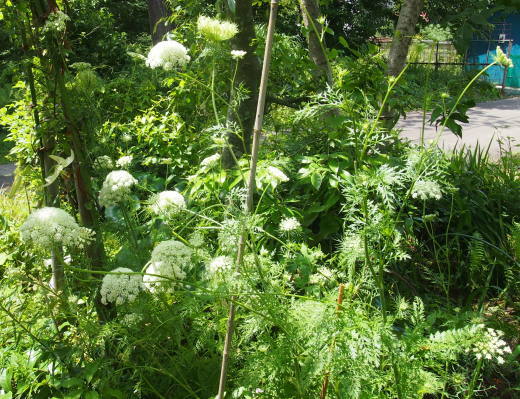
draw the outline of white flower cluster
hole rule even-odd
[[[93,239],[94,233],[92,230],[79,226],[71,215],[59,208],[45,207],[35,211],[31,214],[20,228],[22,240],[23,240],[43,249],[51,249],[57,246],[64,246],[68,248],[82,248]]]
[[[203,246],[204,242],[204,237],[202,233],[198,231],[196,231],[196,232],[192,234],[189,240],[190,245],[195,248],[198,248]]]
[[[106,155],[104,155],[97,157],[94,161],[94,167],[99,169],[106,170],[112,169],[114,167],[114,163],[110,157]]]
[[[310,284],[324,285],[331,282],[335,280],[336,276],[334,271],[324,266],[323,266],[318,269],[317,273],[312,274],[309,279]]]
[[[299,221],[295,218],[293,217],[289,217],[291,218],[285,218],[280,222],[279,229],[281,232],[288,233],[296,231],[300,229],[301,225]]]
[[[172,40],[173,41],[162,41],[156,44],[150,51],[145,62],[147,66],[154,69],[160,67],[161,67],[165,70],[172,70],[175,66],[184,67],[191,59],[188,54],[188,50],[180,43]]]
[[[222,222],[221,228],[218,234],[218,239],[220,248],[225,251],[232,252],[236,250],[241,230],[240,221],[233,219],[227,219]]]
[[[116,166],[123,169],[127,169],[131,164],[133,160],[133,157],[130,155],[126,156],[124,156],[120,158],[116,161]]]
[[[138,314],[134,313],[131,313],[124,315],[122,319],[121,318],[121,323],[127,326],[133,326],[141,322],[142,320],[142,316]]]
[[[233,264],[233,260],[231,257],[227,256],[218,256],[211,261],[208,266],[208,272],[210,275],[214,275],[218,273],[222,273],[227,271],[232,270]]]
[[[131,191],[131,187],[135,185],[137,181],[132,175],[125,171],[121,170],[111,171],[106,177],[99,194],[99,202],[102,206],[107,207],[114,206],[127,199]]]
[[[271,178],[272,178],[278,182],[285,182],[289,181],[289,178],[279,169],[273,166],[268,166],[267,171]]]
[[[192,253],[191,249],[181,242],[174,240],[167,240],[159,243],[152,252],[149,266],[148,266],[145,273],[153,274],[158,276],[145,275],[143,279],[146,287],[152,292],[164,286],[172,287],[173,281],[159,277],[160,275],[170,279],[179,280],[185,279],[186,275],[186,269],[189,267]]]
[[[434,199],[438,200],[442,198],[442,192],[439,184],[433,181],[429,180],[419,180],[415,182],[412,193],[412,197],[422,199],[420,200]]]
[[[226,21],[222,21],[208,17],[204,16],[199,16],[197,23],[197,28],[199,32],[207,39],[211,41],[223,41],[228,40],[235,36],[238,32],[238,28],[236,24]]]
[[[47,19],[43,27],[42,32],[61,32],[65,31],[66,27],[66,23],[70,20],[70,16],[59,10],[49,14]]]
[[[153,196],[151,200],[150,208],[155,215],[162,216],[171,217],[177,214],[182,210],[186,208],[186,203],[184,197],[179,193],[175,191],[165,191]]]
[[[477,359],[496,360],[498,364],[503,364],[504,360],[503,355],[511,353],[511,349],[503,339],[502,340],[503,333],[491,328],[486,328],[482,336],[482,339],[475,343],[472,351]]]
[[[134,272],[130,269],[126,268],[117,268],[111,271],[114,273],[122,273],[120,274],[107,274],[103,279],[100,293],[101,297],[101,301],[103,304],[114,303],[119,306],[125,303],[129,303],[134,301],[143,287],[142,279],[140,275],[136,274],[125,274]]]
[[[244,58],[247,53],[246,51],[240,50],[232,50],[231,53],[232,58],[236,60],[238,60]]]

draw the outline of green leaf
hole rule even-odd
[[[12,391],[11,378],[12,380],[12,372],[10,369],[4,368],[0,370],[0,387],[6,391],[8,392]]]
[[[100,398],[99,394],[95,391],[90,391],[86,393],[85,398],[86,399],[98,399]]]
[[[232,14],[236,14],[236,4],[235,0],[227,0],[228,4],[228,6]]]
[[[7,261],[12,259],[12,255],[4,252],[0,253],[0,266],[4,265]]]
[[[53,155],[49,155],[49,157],[55,161],[56,163],[54,170],[51,175],[46,177],[45,179],[46,183],[45,186],[48,186],[54,182],[58,177],[60,173],[74,161],[74,155],[73,151],[71,151],[71,155],[65,159],[61,157]]]
[[[104,388],[102,397],[105,398],[111,398],[120,399],[124,399],[124,396],[122,392],[118,390],[110,388]]]
[[[80,399],[82,395],[83,391],[82,389],[78,389],[71,392],[63,394],[63,399]]]
[[[83,384],[83,382],[81,379],[74,377],[70,377],[72,378],[68,378],[61,381],[60,385],[63,387],[68,388],[75,387],[79,386]]]
[[[323,177],[322,179],[322,177],[319,173],[315,172],[311,175],[311,183],[313,187],[318,191],[321,186]]]

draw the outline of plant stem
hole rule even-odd
[[[324,399],[326,398],[329,381],[330,371],[326,371],[324,377],[320,394],[320,399]],[[341,306],[343,302],[344,288],[344,284],[340,284],[339,287],[336,310],[337,316],[341,310]],[[329,351],[332,353],[334,350],[336,342],[335,336],[329,349]]]
[[[215,96],[215,76],[216,72],[215,61],[215,56],[213,56],[212,64],[211,85],[211,97],[214,114],[216,121],[217,126],[219,123],[218,111],[217,110]]]
[[[468,391],[465,399],[469,399],[473,398],[475,386],[482,367],[483,361],[483,359],[479,359],[477,363],[477,365],[473,373],[472,379],[468,388]]]
[[[267,86],[270,63],[274,38],[274,34],[278,5],[278,0],[271,0],[271,7],[270,14],[261,79],[253,133],[253,141],[250,170],[245,207],[246,214],[250,213],[253,209],[253,196],[255,189],[256,170],[260,143],[260,137],[263,121],[265,106]],[[227,373],[232,345],[232,339],[234,331],[234,321],[236,309],[235,298],[232,298],[229,308],[227,327],[223,351],[217,399],[223,399],[225,394]],[[236,266],[237,272],[240,272],[240,268],[243,262],[247,232],[244,228],[239,241]]]

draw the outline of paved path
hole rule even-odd
[[[498,158],[500,151],[500,140],[506,144],[510,141],[514,152],[520,152],[520,97],[512,98],[481,103],[468,111],[469,123],[463,125],[462,139],[460,139],[448,129],[445,129],[439,140],[439,146],[447,150],[451,150],[455,148],[460,148],[464,145],[473,148],[478,144],[486,149],[491,141],[490,154],[493,158]],[[397,127],[402,129],[401,137],[406,137],[415,143],[419,143],[422,124],[422,112],[410,112],[405,119],[399,121]],[[424,131],[425,142],[428,143],[438,135],[435,127],[427,124]]]
[[[11,186],[13,182],[14,178],[14,172],[16,167],[15,164],[1,164],[0,167],[0,189]]]

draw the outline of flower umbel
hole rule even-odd
[[[140,275],[134,274],[124,274],[127,273],[133,273],[132,269],[124,268],[117,268],[111,271],[114,273],[123,273],[121,274],[107,274],[103,279],[100,293],[101,297],[101,301],[103,304],[114,303],[117,305],[133,302],[143,287],[142,279]]]
[[[231,53],[232,58],[236,60],[242,59],[247,53],[246,51],[238,50],[232,50]]]
[[[502,50],[499,45],[498,47],[497,45],[496,52],[495,61],[500,65],[507,68],[511,68],[514,67],[512,60],[509,58],[507,56]]]
[[[190,264],[192,250],[180,241],[172,240],[167,240],[159,243],[153,250],[151,255],[150,264],[146,270],[147,273],[161,276],[155,276],[145,275],[143,281],[147,288],[152,292],[159,288],[163,288],[167,286],[172,288],[175,282],[170,280],[184,280],[186,277],[186,271]],[[167,278],[159,277],[163,276]]]
[[[172,70],[175,66],[184,67],[191,59],[186,48],[183,45],[176,41],[163,41],[156,44],[150,51],[146,60],[146,65],[154,69],[160,67],[166,70]]]
[[[94,167],[98,169],[102,169],[107,170],[111,169],[114,167],[114,163],[110,157],[106,155],[104,155],[97,157],[94,161]]]
[[[124,156],[120,158],[116,161],[116,166],[123,169],[127,169],[131,164],[133,160],[133,157],[130,155],[126,156]]]
[[[207,39],[215,42],[228,40],[235,36],[238,32],[238,28],[236,24],[226,21],[222,21],[208,17],[204,16],[199,16],[197,23],[197,28],[199,32]]]
[[[472,350],[474,352],[477,359],[496,360],[498,364],[503,364],[504,360],[503,355],[511,353],[511,349],[502,338],[503,334],[501,331],[498,331],[488,327],[484,332],[481,339],[477,342],[475,344]]]
[[[150,208],[155,215],[161,216],[165,216],[169,217],[173,216],[177,214],[182,210],[186,208],[186,203],[184,197],[179,193],[175,191],[164,191],[152,197]]]
[[[44,249],[51,249],[57,246],[64,246],[68,248],[82,248],[93,239],[94,232],[90,229],[79,226],[71,215],[59,208],[45,207],[35,211],[31,214],[20,228],[22,240],[29,242],[37,247]]]
[[[284,218],[280,223],[279,228],[281,232],[287,233],[296,231],[300,229],[301,225],[299,221],[295,218],[293,217],[289,217],[291,218]]]
[[[208,272],[210,275],[214,275],[217,273],[221,273],[232,269],[233,265],[233,260],[231,257],[227,256],[218,256],[211,261],[208,266]]]
[[[137,181],[132,175],[125,171],[120,170],[110,172],[106,177],[99,194],[99,203],[103,206],[107,207],[114,206],[126,200],[129,196],[131,191],[131,187],[135,185]]]
[[[442,192],[439,184],[433,181],[427,180],[419,180],[415,182],[412,193],[412,198],[418,198],[424,200],[430,199],[434,199],[438,200],[442,198]]]

